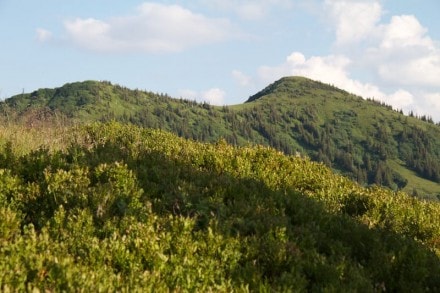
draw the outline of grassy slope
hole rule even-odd
[[[38,115],[30,113],[32,108],[45,106],[58,111],[76,121],[82,122],[113,119],[133,122],[140,125],[167,130],[184,137],[213,142],[223,137],[229,142],[240,145],[255,144],[270,145],[291,153],[299,152],[307,154],[313,158],[317,156],[317,149],[301,140],[297,132],[298,126],[304,122],[293,115],[306,117],[305,112],[314,112],[313,122],[322,128],[331,120],[336,131],[333,136],[336,149],[347,149],[347,141],[353,143],[353,159],[360,164],[363,154],[367,151],[364,145],[368,139],[375,140],[379,126],[385,126],[389,131],[388,135],[391,139],[389,145],[393,153],[387,160],[389,166],[409,180],[405,190],[411,192],[416,188],[422,193],[438,194],[440,187],[438,183],[425,184],[401,162],[395,142],[395,137],[408,125],[424,131],[431,137],[436,149],[440,150],[440,128],[415,118],[406,117],[389,108],[371,101],[367,101],[330,86],[299,77],[293,77],[282,79],[250,98],[247,103],[226,107],[218,107],[199,104],[189,101],[173,99],[167,96],[115,86],[109,83],[89,81],[81,83],[73,83],[54,90],[46,89],[23,95],[16,96],[2,104],[3,113],[15,108],[26,121],[35,120]],[[339,165],[332,166],[346,175],[354,176]]]
[[[207,144],[184,140],[165,132],[112,123],[59,129],[41,128],[41,133],[57,134],[42,142],[43,136],[33,136],[35,129],[16,127],[17,135],[30,140],[16,139],[9,129],[0,129],[0,141],[15,143],[14,148],[1,149],[0,194],[0,272],[0,288],[6,291],[39,289],[43,290],[128,291],[162,290],[181,291],[335,291],[342,292],[413,291],[440,290],[440,228],[438,218],[440,207],[439,203],[425,202],[380,188],[367,189],[333,173],[326,167],[303,158],[283,155],[275,150],[263,147],[247,147],[235,148],[222,142]],[[47,152],[35,149],[42,145],[48,146]]]
[[[432,194],[440,190],[440,184],[431,181],[423,178],[419,176],[413,171],[409,170],[405,167],[404,163],[394,160],[389,162],[390,166],[409,180],[407,186],[401,191],[403,191],[409,194],[413,194],[414,190],[417,190],[423,197],[423,194]]]

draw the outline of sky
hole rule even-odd
[[[440,121],[440,0],[176,0],[172,1],[98,0],[0,0],[0,98],[4,99],[23,92],[30,92],[40,88],[54,88],[70,82],[89,80],[104,80],[130,88],[165,93],[173,97],[207,102],[214,105],[229,105],[243,103],[252,95],[283,76],[304,76],[333,85],[365,98],[374,98],[404,111],[432,117],[436,121]]]

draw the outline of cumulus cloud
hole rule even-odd
[[[396,92],[385,97],[387,103],[392,105],[397,108],[405,110],[410,110],[414,105],[414,96],[410,92],[400,89],[396,91]]]
[[[376,25],[379,21],[382,14],[382,8],[379,1],[351,0],[325,0],[325,8],[330,12],[329,14],[335,25],[336,35],[336,43],[339,45],[345,45],[352,42],[360,41],[370,36],[374,31]]]
[[[422,26],[416,17],[412,15],[393,15],[389,23],[380,23],[383,12],[379,0],[370,1],[362,0],[325,0],[325,6],[330,12],[336,36],[335,43],[338,49],[345,48],[340,45],[348,45],[353,55],[364,57],[368,61],[363,64],[352,57],[354,62],[365,71],[369,71],[377,76],[377,83],[387,87],[422,87],[427,86],[440,88],[440,47],[428,35],[428,30]],[[368,45],[360,44],[360,40],[365,40]]]
[[[406,47],[417,46],[425,47],[430,49],[434,49],[434,44],[430,38],[426,36],[427,29],[422,26],[414,15],[403,15],[401,16],[393,16],[389,24],[383,26],[383,32],[382,41],[380,47],[387,49],[402,49]]]
[[[226,94],[225,91],[222,90],[218,88],[212,88],[205,91],[198,92],[193,90],[185,89],[179,91],[180,96],[183,98],[200,102],[206,102],[212,105],[224,105],[224,102]]]
[[[390,23],[382,26],[382,38],[380,43],[374,48],[369,48],[369,54],[373,54],[378,57],[376,65],[378,74],[383,81],[402,86],[410,86],[414,87],[421,86],[440,87],[440,47],[436,46],[435,42],[427,35],[427,30],[418,21],[414,16],[405,15],[401,16],[393,16]]]
[[[382,64],[377,64],[377,70],[378,74],[382,80],[395,85],[416,87],[421,86],[435,87],[440,88],[440,53],[434,53],[424,56],[418,56],[410,59],[406,59],[391,58]]]
[[[69,39],[81,48],[104,52],[138,51],[145,52],[172,52],[181,51],[189,47],[224,41],[236,36],[233,26],[228,20],[220,18],[209,18],[203,15],[195,13],[178,5],[168,5],[148,2],[139,6],[135,14],[130,16],[123,16],[105,20],[90,18],[85,19],[81,18],[66,21],[64,26]]]

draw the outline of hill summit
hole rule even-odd
[[[246,103],[254,101],[262,97],[274,95],[285,94],[289,94],[291,97],[300,96],[304,94],[302,91],[312,88],[316,89],[319,88],[329,92],[342,92],[346,94],[349,93],[338,88],[321,82],[312,80],[304,77],[298,76],[293,76],[289,77],[284,77],[276,81],[254,95],[250,96]]]

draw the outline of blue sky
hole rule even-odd
[[[440,122],[440,0],[194,0],[190,1],[78,0],[0,0],[0,39],[2,44],[0,52],[0,99],[46,87],[57,87],[69,82],[88,80],[105,80],[132,88],[142,89],[221,105],[242,103],[251,95],[283,76],[300,75],[332,84],[364,97],[374,97],[406,112],[412,110],[419,114],[427,114]]]

